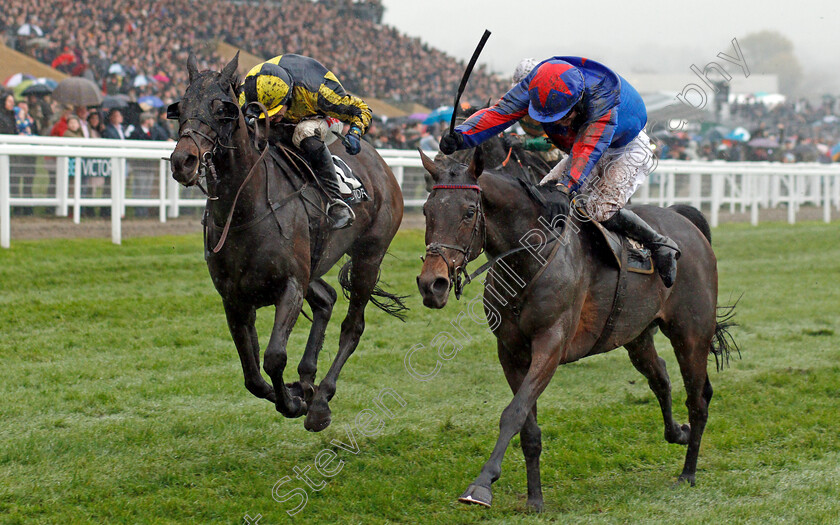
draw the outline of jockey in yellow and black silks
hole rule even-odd
[[[355,216],[351,208],[342,198],[332,157],[327,146],[337,138],[330,130],[340,131],[344,122],[351,127],[344,140],[346,151],[353,156],[361,150],[361,136],[368,130],[372,115],[371,111],[364,101],[347,93],[335,75],[314,58],[293,54],[286,54],[275,57],[252,68],[245,77],[240,87],[240,106],[253,102],[259,102],[267,108],[267,114],[258,114],[260,110],[249,109],[249,117],[268,118],[270,122],[283,122],[295,125],[292,141],[306,156],[320,182],[327,192],[331,202],[327,210],[335,229],[347,227],[353,223]]]

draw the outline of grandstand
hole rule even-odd
[[[167,102],[178,98],[186,86],[185,61],[190,51],[196,52],[204,68],[219,68],[232,47],[243,51],[251,57],[242,61],[242,66],[283,53],[299,53],[317,58],[334,71],[348,90],[364,97],[373,97],[398,104],[417,103],[429,108],[448,103],[457,86],[465,64],[380,22],[383,7],[379,1],[356,2],[345,0],[284,0],[267,3],[208,1],[187,3],[176,0],[160,0],[149,3],[136,0],[92,0],[85,2],[42,0],[9,0],[0,14],[0,32],[8,46],[66,74],[85,76],[97,82],[110,94],[122,93],[134,96],[155,95]],[[480,102],[496,97],[507,89],[506,81],[477,67],[465,97]],[[123,74],[108,73],[115,70]]]

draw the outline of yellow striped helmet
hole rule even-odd
[[[240,94],[240,106],[253,102],[260,102],[268,109],[267,116],[271,117],[280,111],[288,102],[292,94],[292,79],[286,70],[271,62],[264,62],[251,69],[245,77]],[[264,118],[262,114],[259,118]]]

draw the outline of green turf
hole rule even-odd
[[[699,462],[697,487],[671,487],[681,469],[685,448],[664,442],[660,412],[652,394],[622,349],[560,368],[539,403],[543,439],[542,472],[547,512],[539,517],[525,512],[525,468],[517,437],[505,458],[492,509],[461,506],[455,500],[477,474],[495,442],[500,412],[510,399],[490,334],[476,323],[465,322],[473,339],[428,382],[415,381],[404,368],[405,353],[416,344],[426,345],[414,355],[416,370],[432,370],[430,342],[482,290],[476,283],[442,312],[423,309],[414,286],[423,244],[422,232],[400,232],[385,263],[383,278],[393,290],[409,295],[411,309],[404,324],[370,308],[361,347],[346,365],[333,403],[333,425],[319,435],[305,432],[301,420],[285,420],[270,404],[247,393],[220,302],[203,264],[200,236],[130,239],[118,248],[103,240],[17,242],[0,254],[0,523],[243,523],[243,516],[262,514],[261,525],[293,521],[321,523],[840,523],[840,285],[840,231],[836,225],[804,224],[767,226],[728,225],[713,231],[719,262],[721,303],[730,302],[742,294],[735,333],[744,357],[719,374],[709,364],[715,392]],[[390,387],[406,401],[384,424],[377,436],[364,437],[354,421],[377,409],[373,397]],[[320,451],[335,450],[329,469],[342,468],[317,492],[295,478],[295,468],[308,470],[314,484],[325,480],[313,468]],[[686,421],[683,390],[672,351],[659,335],[658,346],[671,371],[678,420]],[[333,356],[346,301],[341,297],[320,363],[322,374]],[[292,519],[285,513],[300,501],[295,495],[283,503],[272,498],[272,487],[287,475],[292,478],[275,492],[278,499],[297,488],[306,490],[309,503]],[[289,345],[292,378],[310,324],[302,317]],[[273,311],[260,312],[259,327],[265,345]],[[348,428],[356,440],[358,454],[330,444],[333,440],[348,443]]]

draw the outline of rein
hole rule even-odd
[[[211,252],[218,253],[224,245],[231,226],[233,216],[239,196],[244,188],[255,174],[259,165],[264,164],[264,160],[270,146],[268,139],[258,159],[251,167],[248,174],[239,187],[233,201],[223,230],[220,238],[216,246]],[[264,134],[266,138],[268,137],[269,129],[269,123],[267,117],[264,121]],[[257,102],[252,102],[260,107],[260,110],[267,114],[266,108],[261,104]],[[255,143],[258,141],[255,135]],[[273,208],[269,209],[273,212]]]
[[[456,299],[460,299],[464,287],[477,277],[492,268],[496,263],[513,254],[526,250],[540,249],[558,240],[565,230],[568,218],[564,221],[559,232],[552,230],[548,232],[553,235],[542,246],[527,244],[518,246],[507,251],[494,258],[490,259],[469,275],[466,268],[468,263],[483,253],[486,239],[486,224],[484,231],[485,238],[482,242],[481,250],[472,258],[469,252],[478,228],[478,219],[481,218],[484,225],[484,212],[481,202],[480,194],[482,190],[479,185],[436,185],[431,189],[467,189],[479,192],[479,212],[476,216],[476,221],[466,249],[453,245],[441,243],[430,243],[426,248],[426,256],[436,255],[442,257],[447,264],[450,281],[454,289]],[[443,248],[453,249],[464,254],[464,261],[462,265],[453,269],[443,254]],[[557,249],[556,247],[549,258],[550,261]],[[463,275],[463,282],[460,280]]]
[[[460,299],[464,286],[471,282],[472,276],[467,271],[468,263],[483,253],[486,239],[486,226],[483,230],[481,246],[478,253],[472,256],[471,249],[479,229],[484,223],[484,212],[481,197],[481,188],[477,185],[449,185],[441,184],[432,187],[432,191],[439,189],[456,190],[470,190],[478,192],[478,212],[476,213],[470,237],[467,243],[466,248],[449,244],[433,242],[426,246],[426,257],[433,256],[438,256],[442,258],[447,266],[450,282],[454,288],[456,299]],[[463,253],[464,257],[461,265],[456,267],[443,254],[443,249],[451,249]],[[465,280],[462,283],[462,275]],[[421,259],[425,262],[425,257]]]

